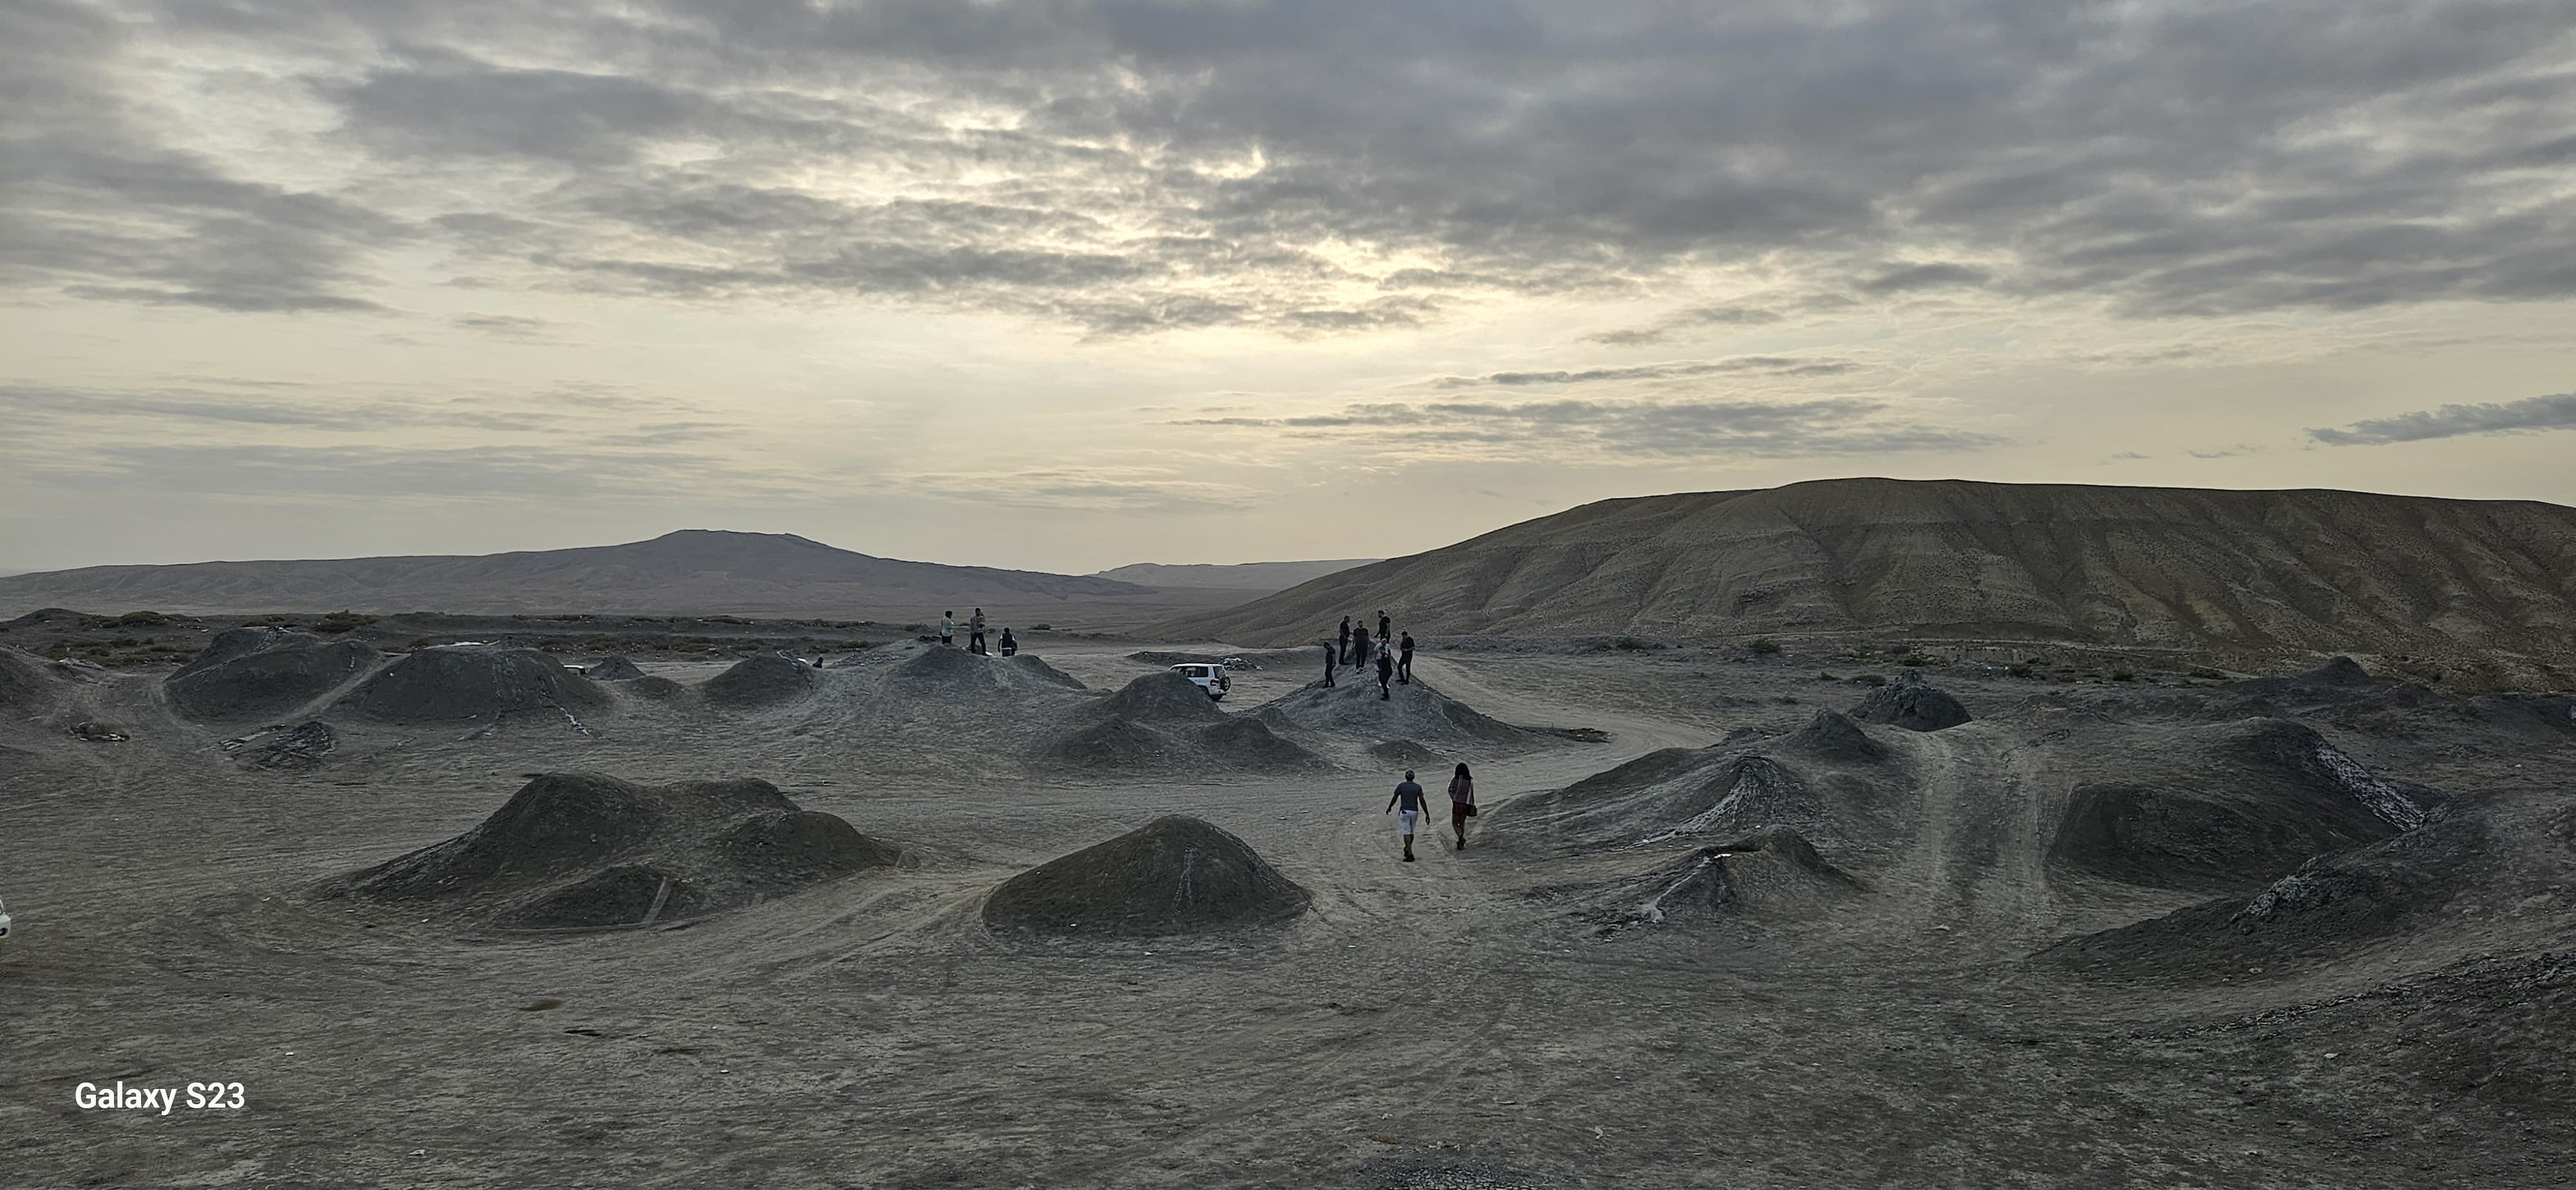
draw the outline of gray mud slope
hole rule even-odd
[[[647,675],[631,658],[623,654],[613,654],[583,669],[583,675],[593,681],[621,681],[641,678]]]
[[[1825,859],[1806,839],[1787,827],[1769,826],[1730,842],[1701,848],[1619,884],[1608,893],[1609,907],[1598,911],[1607,924],[1675,924],[1741,917],[1807,919],[1828,915],[1869,891],[1863,882]]]
[[[2306,726],[2280,719],[2250,719],[2228,724],[2132,729],[2143,740],[2091,764],[2076,758],[2076,776],[2048,855],[2054,864],[2101,878],[2150,887],[2214,890],[2258,886],[2321,854],[2384,839],[2422,823],[2440,795],[2371,773]],[[2095,727],[2094,737],[2116,732],[2116,727]]]
[[[497,718],[503,714],[542,711],[564,712],[605,706],[611,699],[599,686],[571,672],[552,657],[534,649],[485,646],[442,646],[413,652],[370,677],[336,704],[339,709],[391,721],[414,722]]]
[[[1373,677],[1366,681],[1343,681],[1331,688],[1312,683],[1257,708],[1252,714],[1279,733],[1305,742],[1333,741],[1363,746],[1400,740],[1477,755],[1496,755],[1531,750],[1563,742],[1548,733],[1503,723],[1441,694],[1422,679],[1390,687],[1390,698],[1381,700]]]
[[[1157,936],[1229,929],[1288,921],[1305,912],[1312,898],[1305,889],[1281,875],[1237,836],[1194,817],[1170,814],[1130,832],[1023,872],[997,887],[984,903],[983,918],[989,928],[1059,934],[1111,936]]]
[[[171,705],[183,715],[198,720],[220,721],[277,718],[303,708],[371,670],[382,659],[375,650],[359,642],[271,628],[244,626],[218,634],[195,658],[172,673],[163,684]]]
[[[435,904],[468,919],[506,929],[591,928],[640,925],[744,907],[824,881],[897,862],[899,851],[856,831],[836,816],[801,809],[773,786],[758,780],[705,781],[649,786],[589,773],[556,773],[534,778],[484,822],[460,836],[329,883],[325,894],[391,902]]]
[[[1821,710],[1804,727],[1781,736],[1697,749],[1664,748],[1558,789],[1510,800],[1492,809],[1491,833],[1498,842],[1525,847],[1589,850],[1739,836],[1763,827],[1782,826],[1841,847],[1881,848],[1893,844],[1903,804],[1914,799],[1917,774],[1899,740],[1878,738],[1845,715]]]
[[[10,647],[0,645],[0,710],[16,714],[35,715],[51,709],[60,695],[59,685],[47,662]]]
[[[1144,675],[1097,701],[1065,712],[1055,733],[1041,740],[1031,756],[1043,765],[1105,771],[1217,769],[1261,771],[1283,771],[1325,767],[1324,759],[1291,739],[1283,738],[1261,719],[1227,714],[1200,688],[1175,672]]]
[[[710,705],[748,709],[796,701],[810,696],[818,686],[817,670],[800,660],[778,653],[765,653],[746,658],[699,686],[702,698]]]
[[[1894,681],[1869,693],[1851,711],[1851,717],[1859,722],[1890,725],[1916,731],[1936,731],[1968,723],[1974,718],[1956,697],[1929,683],[1917,669],[1908,668],[1901,671]]]

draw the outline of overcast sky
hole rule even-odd
[[[463,0],[8,0],[0,32],[0,570],[128,562],[555,548],[703,527],[793,532],[878,555],[1047,569],[1410,553],[1596,498],[1856,475],[2240,487],[2318,486],[2576,503],[2576,13],[2568,0],[2125,0],[2121,3],[1258,0],[628,0],[598,4]]]

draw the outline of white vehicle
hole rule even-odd
[[[0,907],[0,940],[5,940],[10,933],[11,920],[5,911],[5,907]]]
[[[1180,674],[1205,691],[1212,700],[1222,699],[1230,689],[1231,680],[1222,665],[1206,663],[1183,663],[1171,665],[1171,671]]]

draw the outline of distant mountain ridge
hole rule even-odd
[[[2247,491],[1867,479],[1603,501],[1499,530],[1451,546],[1340,572],[1241,606],[1184,616],[1156,627],[1164,635],[1273,646],[1315,640],[1345,616],[1387,608],[1415,634],[1638,634],[1711,639],[1774,631],[1855,629],[2138,645],[2239,646],[2424,653],[2469,648],[2568,656],[2576,630],[2576,509],[2532,501],[2468,501],[2323,490]]]
[[[1330,560],[1266,562],[1234,564],[1171,564],[1137,563],[1097,572],[1092,577],[1129,582],[1160,588],[1180,587],[1277,592],[1324,576],[1379,561],[1380,559]]]
[[[473,556],[403,556],[331,560],[283,560],[94,567],[0,577],[0,617],[51,605],[110,610],[147,608],[178,612],[434,610],[482,614],[571,611],[664,614],[691,612],[859,616],[882,612],[915,619],[977,605],[1028,608],[1069,600],[1118,600],[1152,596],[1150,588],[1112,579],[886,559],[844,550],[794,535],[684,529],[646,541],[607,546]]]

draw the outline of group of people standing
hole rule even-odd
[[[1348,615],[1342,619],[1336,639],[1323,644],[1325,665],[1323,683],[1327,687],[1336,686],[1336,665],[1375,665],[1382,699],[1391,698],[1390,684],[1409,684],[1415,643],[1408,630],[1399,640],[1394,638],[1390,619],[1384,610],[1377,614],[1377,629],[1374,644],[1365,620],[1355,629]]]
[[[973,609],[969,622],[969,652],[980,655],[989,655],[986,640],[986,616],[980,607]],[[943,611],[939,629],[939,643],[944,646],[953,646],[957,625],[952,611]],[[1011,630],[1006,627],[1000,631],[999,650],[1001,656],[1015,656],[1017,649],[1017,643]]]

